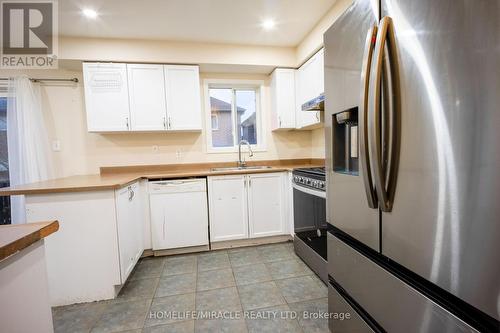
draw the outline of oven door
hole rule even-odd
[[[294,232],[297,233],[310,231],[314,231],[318,229],[323,229],[327,227],[326,220],[326,192],[313,189],[296,184],[293,184],[293,198],[294,220]]]

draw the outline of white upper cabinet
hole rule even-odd
[[[248,201],[249,223],[249,237],[254,238],[278,235],[282,235],[286,232],[285,217],[285,198],[282,178],[285,175],[281,173],[264,173],[260,174],[248,175]]]
[[[169,130],[201,130],[202,125],[201,118],[200,84],[199,73],[199,66],[194,66],[165,65],[164,69],[166,88],[167,114],[167,126]]]
[[[321,49],[297,70],[296,81],[297,90],[296,91],[296,129],[307,129],[319,127],[321,124],[322,112],[318,111],[302,111],[302,104],[318,96],[324,92],[324,51]]]
[[[125,64],[107,63],[83,63],[83,72],[86,110],[87,116],[87,124],[89,132],[101,132],[128,131],[130,128],[130,120],[128,90],[127,71]]]
[[[83,63],[83,70],[86,108],[88,127],[89,132],[138,131],[199,131],[202,127],[199,69],[197,66],[139,64],[91,63]]]
[[[296,106],[295,105],[295,69],[290,69],[278,68],[273,71],[271,78],[271,95],[272,101],[271,106],[272,120],[271,122],[272,130],[287,130],[296,128],[295,121]]]
[[[322,49],[316,54],[317,59],[316,68],[318,72],[317,73],[318,80],[316,90],[317,88],[318,95],[322,93],[324,93],[324,49]]]
[[[131,131],[148,131],[167,130],[167,114],[165,96],[165,89],[163,65],[141,64],[127,64],[127,68],[129,91],[131,129]]]

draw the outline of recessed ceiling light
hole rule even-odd
[[[93,19],[97,18],[98,15],[96,11],[91,9],[86,8],[88,9],[83,9],[82,12],[83,15],[88,18]]]
[[[266,30],[272,30],[275,26],[275,21],[272,19],[267,19],[263,21],[261,25]]]

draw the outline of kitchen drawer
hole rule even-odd
[[[333,280],[337,283],[379,324],[388,332],[478,332],[464,322],[425,296],[336,237],[328,232],[328,255],[329,273]]]

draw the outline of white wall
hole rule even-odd
[[[202,133],[160,133],[97,134],[87,133],[82,84],[43,84],[42,91],[44,115],[51,140],[61,140],[61,151],[53,153],[56,167],[56,176],[97,173],[100,166],[148,164],[185,163],[220,161],[235,161],[237,157],[235,153],[212,154],[206,152],[206,131],[204,127]],[[297,67],[323,46],[323,34],[353,1],[351,0],[337,0],[332,7],[296,48],[281,47],[236,45],[158,41],[60,37],[59,41],[60,59],[71,60],[88,60],[161,63],[186,63],[216,65],[223,69],[231,66],[250,67]],[[230,74],[202,73],[201,78],[223,78],[256,79],[265,80],[263,113],[265,118],[267,151],[255,153],[254,159],[324,158],[324,132],[322,128],[311,131],[270,132],[270,119],[269,76],[257,74]],[[81,79],[81,70],[44,70],[32,71],[0,70],[1,77],[25,73],[32,77],[77,77]],[[152,148],[153,144],[159,146],[159,151],[155,154]]]
[[[318,50],[323,46],[323,34],[347,8],[352,4],[353,0],[337,0],[327,13],[323,16],[313,29],[309,32],[296,48],[296,66],[299,66],[309,58]],[[311,136],[312,158],[325,158],[325,141],[324,128],[320,128],[312,131]]]
[[[337,0],[327,13],[320,20],[316,25],[305,37],[296,48],[296,65],[299,66],[304,62],[323,46],[323,34],[348,7],[352,4],[353,0]]]
[[[325,158],[325,133],[324,128],[320,128],[313,130],[311,133],[311,157],[314,158]]]
[[[245,65],[276,66],[293,67],[296,61],[295,48],[289,47],[258,46],[184,42],[123,39],[59,37],[59,59],[72,60],[101,61],[132,62],[165,63],[202,64]]]
[[[61,140],[61,152],[53,152],[57,177],[84,174],[99,173],[99,166],[209,162],[216,161],[237,161],[237,153],[207,153],[205,122],[203,118],[203,131],[195,133],[145,133],[99,134],[87,133],[82,84],[82,73],[78,71],[54,70],[41,70],[26,72],[31,77],[77,77],[81,80],[79,84],[64,83],[60,84],[42,83],[43,110],[50,140]],[[263,152],[256,152],[252,160],[259,160],[297,158],[311,158],[311,131],[270,132],[270,110],[269,77],[265,75],[254,75],[201,73],[201,80],[208,78],[231,78],[264,80],[265,84],[263,94],[263,113],[265,120],[265,127],[267,150]],[[18,75],[20,71],[1,71],[0,76]],[[159,152],[153,152],[153,145],[159,146]],[[180,157],[176,154],[180,150]]]

